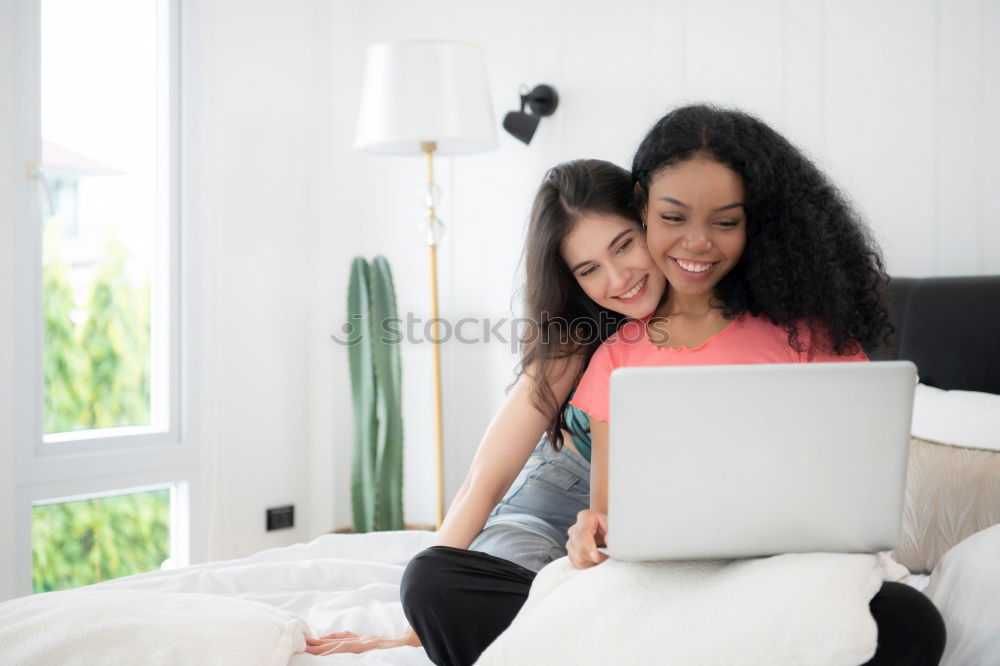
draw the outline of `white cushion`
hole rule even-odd
[[[918,383],[916,388],[911,431],[913,436],[930,441],[964,447],[1000,451],[1000,395],[979,392],[954,390],[946,391]]]
[[[947,640],[941,666],[1000,665],[1000,558],[1000,525],[995,525],[964,540],[946,553],[931,576],[931,581],[925,592],[942,614],[946,624]]]

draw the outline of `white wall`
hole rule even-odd
[[[440,181],[448,197],[443,217],[449,231],[441,250],[443,316],[508,316],[530,198],[544,170],[558,161],[578,157],[604,157],[626,166],[645,130],[669,108],[692,100],[737,105],[756,113],[809,152],[852,197],[871,222],[894,275],[1000,274],[1000,204],[987,193],[1000,178],[999,51],[993,36],[1000,28],[1000,4],[986,1],[902,0],[823,2],[816,0],[699,1],[671,0],[515,0],[504,4],[442,0],[413,3],[370,0],[334,2],[320,30],[318,57],[330,63],[332,88],[327,129],[330,150],[316,186],[328,185],[310,245],[311,262],[311,368],[311,450],[325,473],[334,464],[333,486],[312,484],[312,498],[324,507],[333,505],[333,525],[349,524],[350,397],[344,351],[316,341],[342,319],[348,257],[386,253],[396,273],[401,309],[427,313],[427,258],[414,230],[421,213],[416,194],[423,171],[421,160],[360,155],[351,151],[364,46],[376,40],[419,37],[463,39],[485,47],[497,120],[516,105],[519,84],[551,83],[560,93],[560,109],[543,123],[529,148],[502,134],[498,151],[439,161]],[[447,496],[456,491],[489,418],[500,403],[515,359],[502,345],[451,345],[444,348]],[[429,361],[426,345],[404,348],[407,520],[434,521],[433,460]]]
[[[276,3],[263,0],[217,0],[184,3],[183,205],[186,296],[189,367],[195,375],[190,385],[197,395],[190,433],[201,445],[203,485],[196,506],[196,560],[234,557],[314,536],[304,525],[308,522],[307,343],[309,339],[305,255],[307,231],[315,216],[309,196],[313,162],[320,154],[312,112],[314,95],[321,88],[313,48],[314,2]],[[296,528],[269,533],[264,532],[265,508],[288,503],[296,505]]]

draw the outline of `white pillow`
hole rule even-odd
[[[919,383],[916,388],[911,431],[914,437],[935,442],[964,447],[1000,451],[1000,395],[980,392],[954,390],[948,391],[924,385]]]
[[[931,581],[925,592],[942,614],[946,625],[947,639],[941,666],[955,666],[1000,664],[1000,539],[1000,525],[996,525],[973,535],[951,549],[942,558],[931,577]]]
[[[935,604],[944,618],[947,631],[947,640],[940,666],[963,666],[975,664],[1000,664],[1000,634],[996,631],[1000,623],[1000,523],[969,536],[946,552],[935,567],[925,593]],[[953,390],[947,391],[918,384],[915,395],[912,432],[915,437],[956,447],[1000,451],[1000,395],[978,392]]]
[[[305,624],[287,612],[258,602],[212,594],[83,588],[74,590],[43,593],[11,600],[0,605],[0,660],[5,664],[79,666],[133,666],[139,664],[147,666],[286,666],[293,654],[305,650]]]

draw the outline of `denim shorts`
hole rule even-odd
[[[589,480],[590,466],[579,454],[565,446],[558,452],[554,451],[547,438],[543,436],[506,495],[490,514],[483,530],[469,546],[469,550],[483,552],[516,563],[536,573],[550,561],[566,555],[567,530],[575,523],[578,512],[589,508],[590,494]]]

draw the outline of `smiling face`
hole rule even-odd
[[[664,275],[657,267],[646,248],[646,240],[639,225],[629,219],[617,215],[589,213],[581,217],[561,244],[561,253],[564,261],[588,297],[604,308],[635,318],[642,318],[652,313],[658,305],[666,286]]]
[[[743,183],[739,174],[710,157],[699,155],[663,169],[654,176],[650,184],[644,217],[647,227],[647,246],[653,260],[669,281],[671,289],[670,301],[681,298],[691,307],[697,307],[703,297],[706,308],[716,285],[740,260],[746,241],[746,220]]]

